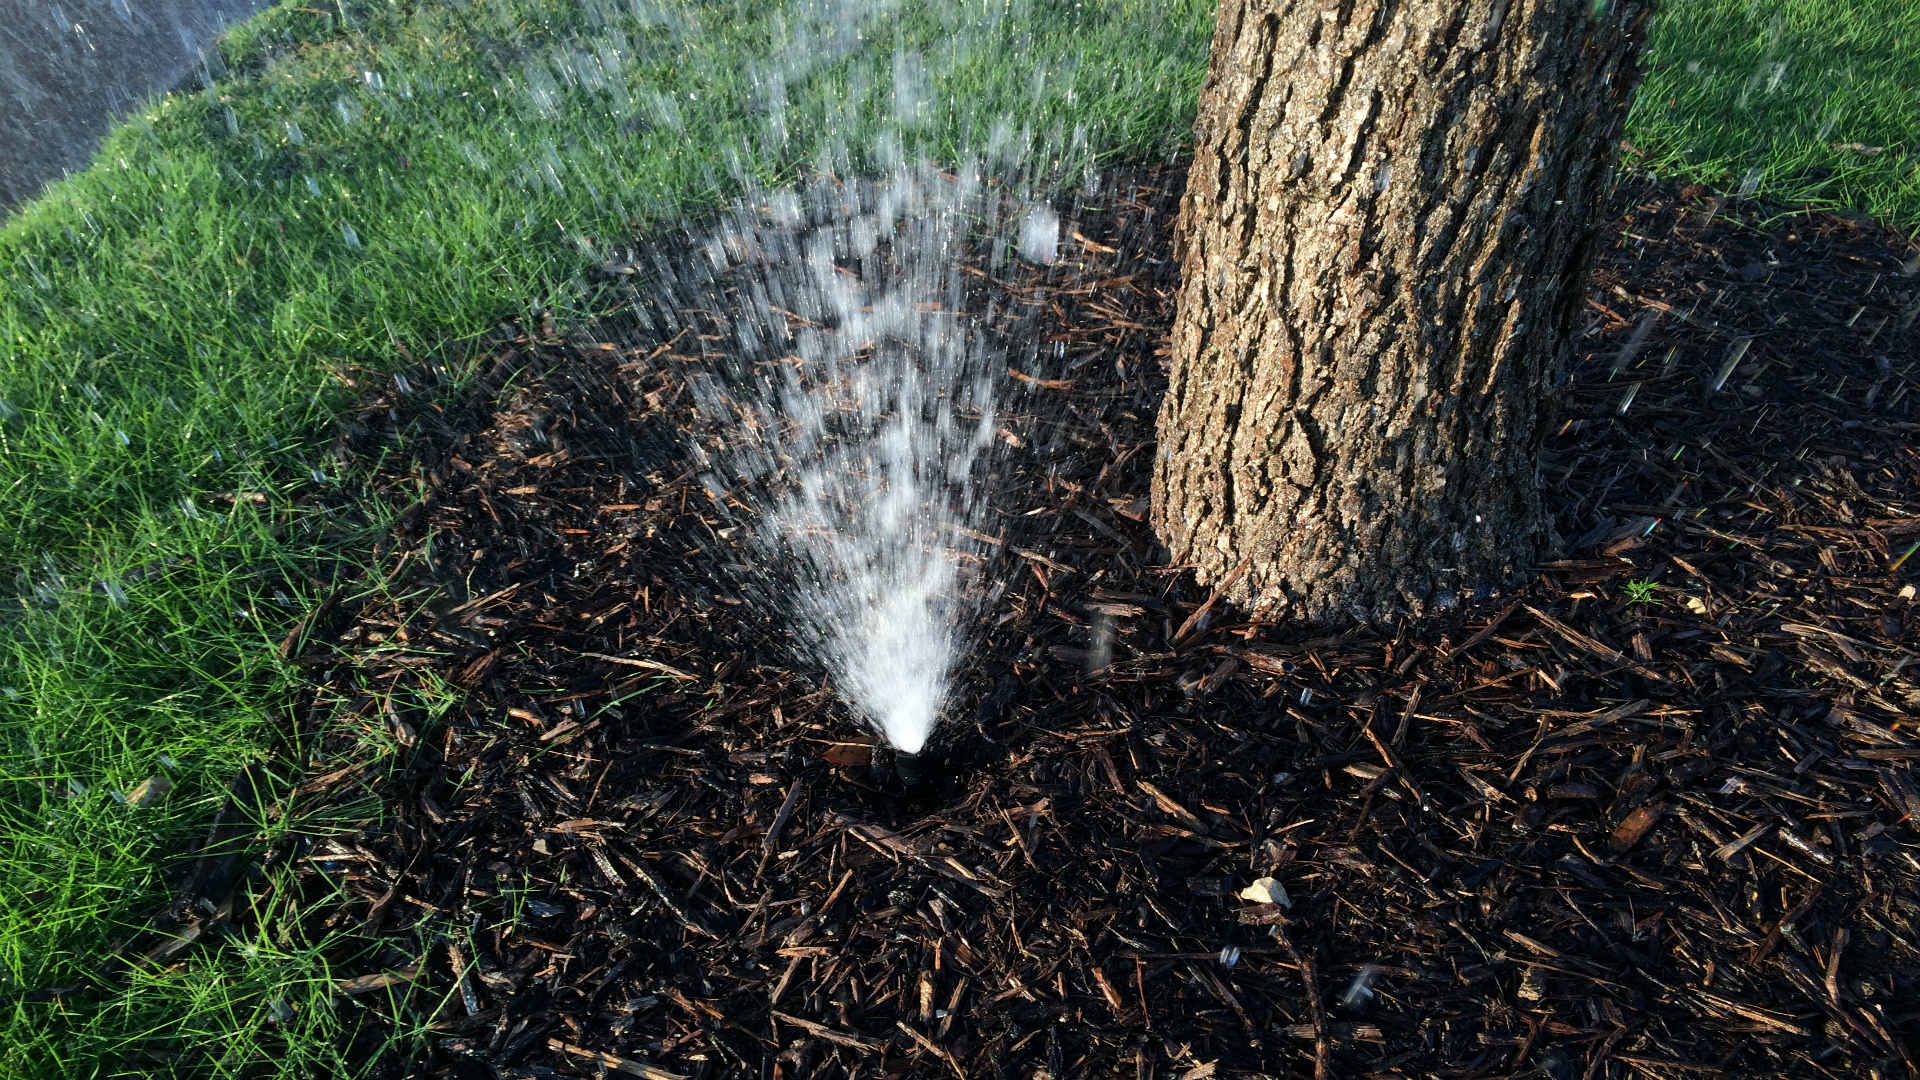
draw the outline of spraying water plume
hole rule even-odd
[[[716,504],[735,519],[748,562],[738,584],[757,606],[783,611],[796,650],[824,670],[850,708],[903,753],[919,753],[933,730],[976,617],[988,535],[985,496],[997,451],[996,407],[1004,397],[1004,360],[981,331],[992,313],[970,307],[966,269],[997,271],[1013,259],[1054,264],[1064,224],[1042,192],[1061,190],[1069,174],[1093,175],[1085,127],[1058,122],[1037,136],[1030,122],[1042,101],[1071,102],[1085,72],[1076,59],[1034,68],[1028,85],[996,84],[990,94],[938,95],[936,87],[966,85],[974,57],[1020,44],[1027,0],[969,8],[929,4],[914,15],[939,24],[925,52],[906,47],[898,0],[800,0],[776,16],[778,48],[749,66],[756,105],[756,159],[796,161],[810,183],[776,191],[756,183],[740,156],[729,156],[729,171],[747,195],[697,243],[690,277],[683,258],[663,276],[656,306],[669,333],[719,322],[724,344],[702,345],[702,367],[688,374],[710,432],[696,451]],[[806,89],[824,79],[843,89],[823,99]],[[668,124],[676,106],[656,100]]]
[[[919,753],[935,726],[978,602],[975,570],[986,561],[985,492],[996,445],[996,409],[1005,363],[980,332],[961,269],[968,246],[1032,226],[1032,210],[983,181],[979,167],[949,173],[904,163],[876,181],[824,182],[804,192],[765,193],[740,204],[703,247],[708,270],[716,281],[736,274],[728,358],[693,374],[694,394],[711,433],[697,450],[715,503],[746,513],[744,533],[753,554],[749,586],[783,604],[796,645],[830,674],[849,705],[901,752]]]

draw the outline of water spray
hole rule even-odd
[[[978,570],[988,562],[984,496],[1001,443],[996,437],[1006,361],[982,333],[983,313],[971,311],[962,267],[994,242],[1018,236],[1018,247],[1052,256],[1059,220],[983,181],[983,165],[951,171],[905,164],[874,180],[824,183],[799,191],[758,193],[740,204],[703,246],[708,293],[726,292],[727,357],[689,376],[708,433],[695,449],[717,506],[744,506],[750,561],[742,591],[784,611],[797,650],[825,670],[853,711],[906,757],[921,753],[934,727],[979,608]]]

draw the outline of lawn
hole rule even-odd
[[[842,145],[864,148],[906,88],[909,138],[936,155],[985,141],[993,117],[1011,114],[1068,181],[1091,162],[1164,158],[1179,151],[1202,71],[1212,6],[1197,0],[896,5],[858,21],[832,16],[837,4],[569,0],[282,5],[229,34],[208,85],[157,101],[114,131],[90,171],[58,185],[0,227],[0,511],[14,526],[0,537],[0,916],[0,1075],[156,1075],[187,1045],[218,1046],[211,1070],[235,1076],[273,1060],[288,1074],[338,1072],[327,943],[289,932],[281,911],[260,912],[247,935],[108,970],[116,946],[169,902],[181,868],[244,775],[257,780],[238,801],[276,844],[326,830],[327,822],[269,820],[274,799],[318,761],[285,642],[346,568],[379,566],[369,512],[333,520],[315,495],[355,483],[321,466],[325,434],[354,377],[423,360],[464,378],[476,338],[510,316],[583,320],[580,274],[627,239],[712,208],[748,181],[778,181]],[[1646,86],[1629,126],[1630,163],[1759,197],[1808,201],[1920,224],[1920,12],[1893,0],[1763,6],[1720,0],[1678,5],[1655,28]],[[896,47],[925,57],[919,69],[893,63]]]
[[[1629,119],[1625,160],[1642,168],[1706,183],[1719,190],[1775,201],[1867,213],[1912,227],[1920,223],[1920,7],[1898,0],[1790,0],[1772,5],[1733,0],[1691,0],[1663,5],[1644,61],[1645,79]]]

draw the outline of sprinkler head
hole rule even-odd
[[[910,791],[925,786],[930,779],[927,773],[926,762],[921,755],[902,752],[896,752],[894,759],[894,772],[902,788]]]

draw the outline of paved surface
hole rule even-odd
[[[0,214],[38,192],[46,182],[87,165],[111,120],[137,107],[148,95],[175,87],[197,70],[200,54],[224,27],[268,5],[268,0],[0,0]]]

